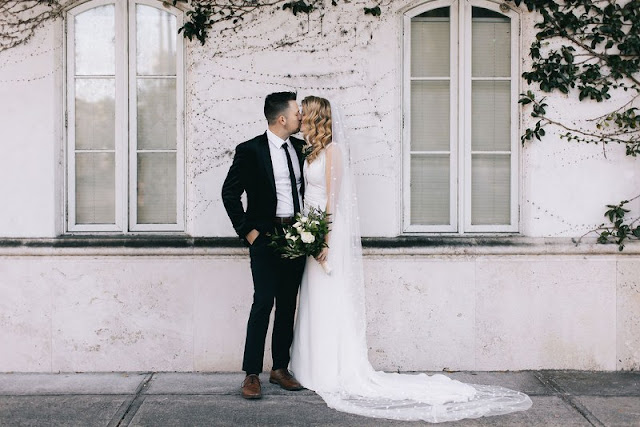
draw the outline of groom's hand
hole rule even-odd
[[[256,229],[252,229],[246,236],[246,240],[250,243],[248,244],[253,245],[254,241],[256,240],[260,233]]]

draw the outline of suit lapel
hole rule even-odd
[[[293,146],[297,156],[300,168],[301,178],[301,193],[304,198],[305,187],[304,176],[304,157],[302,154],[302,149],[304,142],[295,138],[291,137],[290,140]]]
[[[258,144],[259,153],[259,157],[263,164],[264,169],[270,183],[274,195],[276,194],[276,190],[275,181],[272,162],[270,154],[268,138],[267,138],[266,131],[261,137]]]

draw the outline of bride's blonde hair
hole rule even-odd
[[[308,96],[302,100],[303,118],[302,122],[306,125],[307,131],[305,139],[312,149],[311,153],[307,157],[307,161],[310,163],[317,157],[320,151],[332,141],[332,130],[331,107],[328,100],[320,97],[312,96]]]

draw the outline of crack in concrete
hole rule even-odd
[[[145,396],[143,392],[156,373],[148,373],[138,386],[134,393],[130,398],[125,400],[120,407],[107,426],[108,427],[123,427],[128,426],[138,410],[144,402]]]
[[[606,427],[606,425],[602,422],[573,396],[567,392],[551,378],[546,376],[541,372],[533,372],[534,376],[544,385],[551,390],[568,405],[574,409],[594,427]]]

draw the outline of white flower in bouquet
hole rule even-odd
[[[315,237],[311,232],[303,231],[300,235],[302,242],[307,244],[312,243],[315,241]]]
[[[269,245],[277,250],[283,258],[294,259],[303,256],[311,256],[315,258],[319,255],[323,248],[328,247],[325,240],[330,230],[329,214],[320,209],[312,207],[306,216],[300,213],[296,214],[296,221],[290,226],[284,229],[284,233],[280,234],[276,231],[272,236],[272,241]],[[326,261],[320,263],[327,274],[332,273]]]

